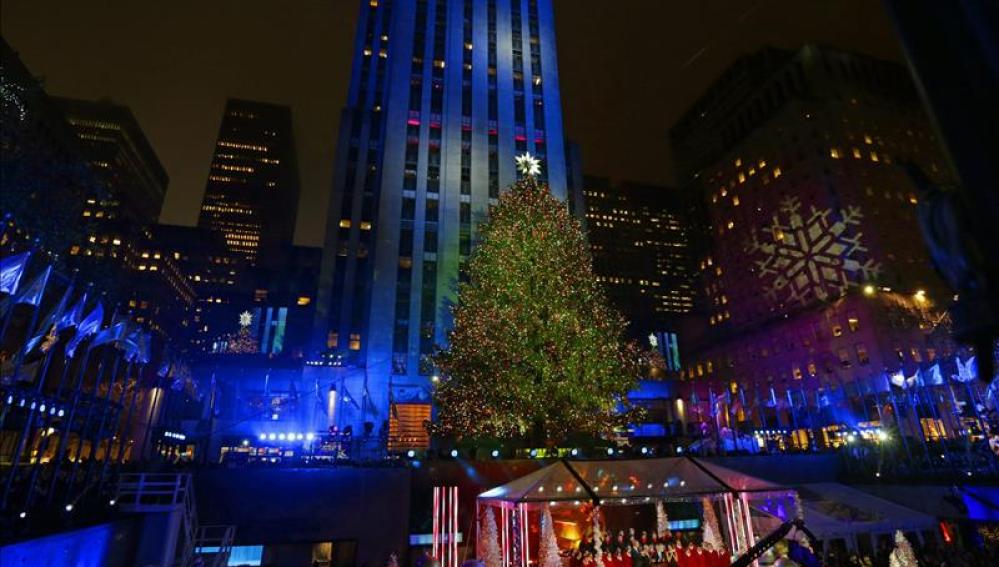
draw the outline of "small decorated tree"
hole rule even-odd
[[[602,544],[602,535],[600,525],[600,513],[599,506],[595,506],[592,513],[592,532],[594,544],[594,557],[595,567],[604,567]]]
[[[720,550],[725,548],[724,542],[721,536],[720,528],[713,504],[706,496],[702,500],[703,514],[702,541],[711,545],[713,549]]]
[[[498,531],[494,513],[491,507],[487,507],[484,517],[482,530],[479,536],[479,559],[483,561],[485,567],[501,567],[502,563],[502,558],[499,546]]]
[[[561,559],[551,513],[549,507],[545,506],[544,511],[541,517],[541,525],[540,546],[538,558],[538,563],[539,567],[561,567]]]
[[[901,530],[897,530],[895,534],[895,547],[891,553],[889,559],[889,567],[917,567],[918,563],[911,545]]]
[[[669,522],[664,503],[661,501],[656,501],[657,534],[661,537],[669,533]]]

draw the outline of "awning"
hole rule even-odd
[[[691,500],[703,497],[737,493],[754,493],[791,492],[789,488],[692,457],[674,457],[627,460],[561,460],[504,485],[494,488],[479,495],[479,501],[528,502],[583,501],[598,501],[602,504],[634,504],[654,500]]]
[[[804,515],[806,526],[821,540],[825,540],[862,534],[891,533],[899,529],[907,531],[933,530],[936,526],[936,518],[923,513],[838,483],[813,483],[796,487]]]

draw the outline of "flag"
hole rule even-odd
[[[143,330],[139,327],[135,327],[122,332],[122,338],[117,339],[116,346],[124,351],[124,357],[127,362],[134,362],[137,360],[139,353],[139,344],[142,339]]]
[[[104,312],[102,304],[98,301],[97,305],[82,320],[77,327],[76,333],[70,340],[66,348],[67,355],[71,358],[74,354],[76,349],[83,340],[89,336],[97,332],[103,322]]]
[[[23,352],[27,354],[34,350],[45,338],[51,335],[56,335],[59,329],[57,324],[62,318],[68,304],[73,289],[71,284],[66,290],[60,302],[46,316],[37,327],[35,336],[26,341]]]
[[[939,363],[937,363],[923,371],[922,375],[923,385],[942,385],[944,382]]]
[[[903,371],[899,370],[891,374],[889,378],[891,384],[897,387],[904,389],[912,388],[917,385],[918,372],[910,377],[906,377]]]
[[[97,333],[97,334],[90,347],[94,347],[121,340],[125,336],[127,329],[127,322],[123,321],[111,325],[111,326]]]
[[[16,293],[21,279],[31,255],[30,250],[19,254],[13,255],[0,259],[0,293],[6,293],[12,295]]]
[[[151,337],[149,333],[143,330],[139,338],[136,360],[139,364],[146,364],[150,361],[151,355],[150,351],[151,349]]]
[[[163,360],[157,372],[157,376],[161,378],[166,378],[170,375],[173,370],[173,364],[170,359],[168,354],[164,351]]]
[[[78,300],[70,310],[66,312],[57,322],[57,331],[61,331],[78,325],[82,319],[83,313],[87,299],[87,295],[85,292]]]
[[[41,302],[50,275],[52,270],[52,266],[47,266],[20,294],[15,297],[14,304],[29,304],[37,307]]]
[[[966,363],[962,363],[959,356],[955,356],[955,361],[958,371],[957,375],[951,376],[955,380],[964,383],[969,383],[975,379],[975,356],[970,357]]]

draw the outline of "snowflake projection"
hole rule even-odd
[[[792,196],[783,199],[769,226],[754,235],[746,250],[754,256],[758,276],[765,281],[765,292],[772,302],[784,304],[806,304],[814,300],[827,300],[843,295],[848,287],[876,279],[880,271],[880,264],[868,259],[861,261],[861,255],[868,250],[861,243],[862,233],[857,230],[862,215],[858,207],[851,206],[836,213],[833,209],[820,210],[813,206],[805,216],[799,199]]]

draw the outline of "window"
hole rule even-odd
[[[256,289],[254,293],[254,302],[262,302],[267,300],[268,294],[268,290],[264,289]]]
[[[870,362],[869,355],[867,351],[866,347],[863,343],[859,343],[855,345],[855,349],[858,361],[861,365],[865,365]]]
[[[835,337],[839,337],[843,335],[843,330],[842,326],[838,323],[834,323],[832,327],[832,335]]]
[[[302,306],[306,306],[310,304],[312,299],[308,296],[299,296],[297,299],[297,305]]]
[[[859,328],[859,320],[855,314],[850,314],[852,315],[848,315],[848,326],[851,332],[857,332]]]
[[[338,339],[339,335],[338,332],[330,330],[332,331],[328,331],[326,343],[328,348],[336,348],[338,345]]]
[[[837,353],[841,364],[844,368],[848,368],[852,366],[852,363],[849,351],[844,348],[840,348]]]
[[[360,350],[361,346],[361,339],[360,334],[350,334],[349,349],[355,351]]]
[[[341,219],[339,223],[340,228],[350,228],[352,222],[348,219]]]
[[[841,156],[840,150],[838,148],[832,147],[834,148],[830,148],[830,157],[834,159],[839,159]]]

